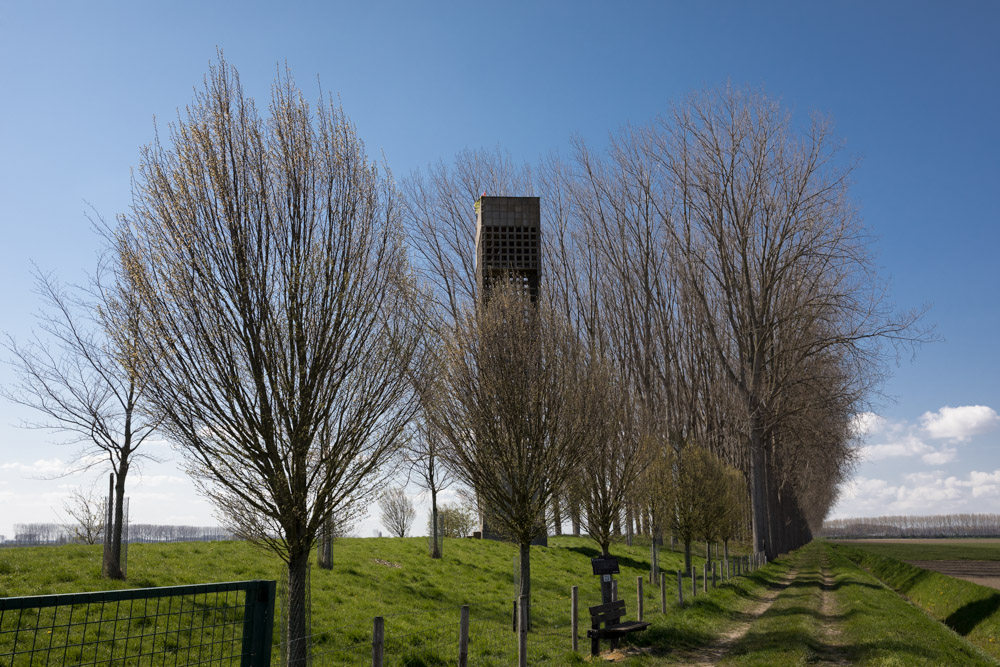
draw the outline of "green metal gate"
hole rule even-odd
[[[129,666],[150,665],[238,665],[242,667],[266,667],[270,664],[275,594],[275,581],[248,581],[24,597],[0,598],[0,665],[15,667],[89,665]]]

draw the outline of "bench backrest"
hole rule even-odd
[[[598,628],[600,623],[611,624],[617,624],[621,618],[625,615],[625,604],[624,600],[620,599],[608,603],[589,607],[592,623],[594,628]]]

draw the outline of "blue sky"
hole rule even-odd
[[[398,177],[469,147],[500,147],[529,162],[550,151],[566,151],[574,134],[599,147],[610,132],[627,123],[645,123],[690,92],[731,83],[766,88],[801,119],[814,110],[831,116],[846,153],[859,159],[851,192],[871,233],[878,261],[900,308],[931,304],[928,317],[945,341],[923,348],[914,361],[904,358],[884,390],[896,400],[879,406],[879,417],[858,417],[867,430],[866,456],[835,515],[1000,510],[1000,387],[1000,354],[997,350],[1000,223],[996,202],[1000,181],[1000,3],[992,2],[868,2],[538,3],[148,3],[6,2],[0,9],[0,328],[24,339],[37,305],[31,290],[31,261],[72,282],[93,266],[98,244],[84,214],[88,203],[108,219],[129,206],[130,170],[154,132],[153,117],[165,126],[190,99],[219,47],[239,70],[248,93],[264,101],[277,68],[288,63],[302,89],[337,93],[372,154],[382,153]],[[16,522],[52,520],[69,486],[89,483],[93,477],[44,481],[35,478],[60,470],[71,451],[50,444],[55,438],[13,426],[31,414],[0,401],[0,535]],[[176,464],[148,465],[131,486],[133,521],[208,524],[214,521]],[[372,519],[357,528],[366,536],[378,527]],[[10,370],[0,367],[0,384],[11,382]]]

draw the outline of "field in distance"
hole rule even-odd
[[[920,568],[934,571],[1000,590],[1000,538],[892,538],[880,539],[837,540],[834,543],[846,544],[861,547],[879,555],[904,561]]]

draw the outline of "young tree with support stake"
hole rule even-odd
[[[502,283],[495,285],[488,300],[460,318],[445,343],[445,362],[440,389],[433,402],[432,419],[445,441],[444,457],[459,479],[477,492],[481,507],[487,508],[490,525],[520,545],[520,596],[530,600],[530,544],[544,525],[545,512],[553,497],[594,448],[596,430],[587,410],[598,384],[590,374],[584,349],[574,331],[540,298],[536,305],[520,288]]]
[[[67,444],[80,445],[67,474],[108,465],[114,474],[113,505],[110,527],[111,542],[102,565],[102,575],[114,579],[122,579],[121,554],[123,503],[128,473],[141,460],[158,460],[142,447],[157,426],[156,410],[148,410],[146,377],[136,370],[133,359],[139,329],[138,312],[124,304],[114,286],[106,282],[107,268],[102,260],[87,289],[68,289],[49,274],[36,271],[36,290],[46,308],[38,315],[38,330],[28,343],[19,343],[8,335],[2,345],[12,354],[11,363],[19,379],[18,384],[1,392],[11,401],[31,408],[45,416],[42,422],[25,422],[25,427],[46,429],[69,434]]]
[[[408,378],[419,344],[419,330],[409,314],[409,274],[397,212],[397,198],[389,175],[369,159],[344,111],[326,99],[311,108],[286,72],[273,83],[267,117],[260,116],[253,100],[244,94],[237,72],[221,58],[181,118],[171,127],[167,144],[158,139],[144,149],[134,183],[133,206],[122,218],[117,234],[123,292],[132,295],[142,314],[140,372],[149,379],[149,399],[164,414],[163,431],[184,454],[189,471],[235,532],[275,551],[287,564],[289,586],[287,663],[298,667],[307,661],[306,582],[309,553],[329,516],[379,488],[386,462],[395,452],[416,405]]]

